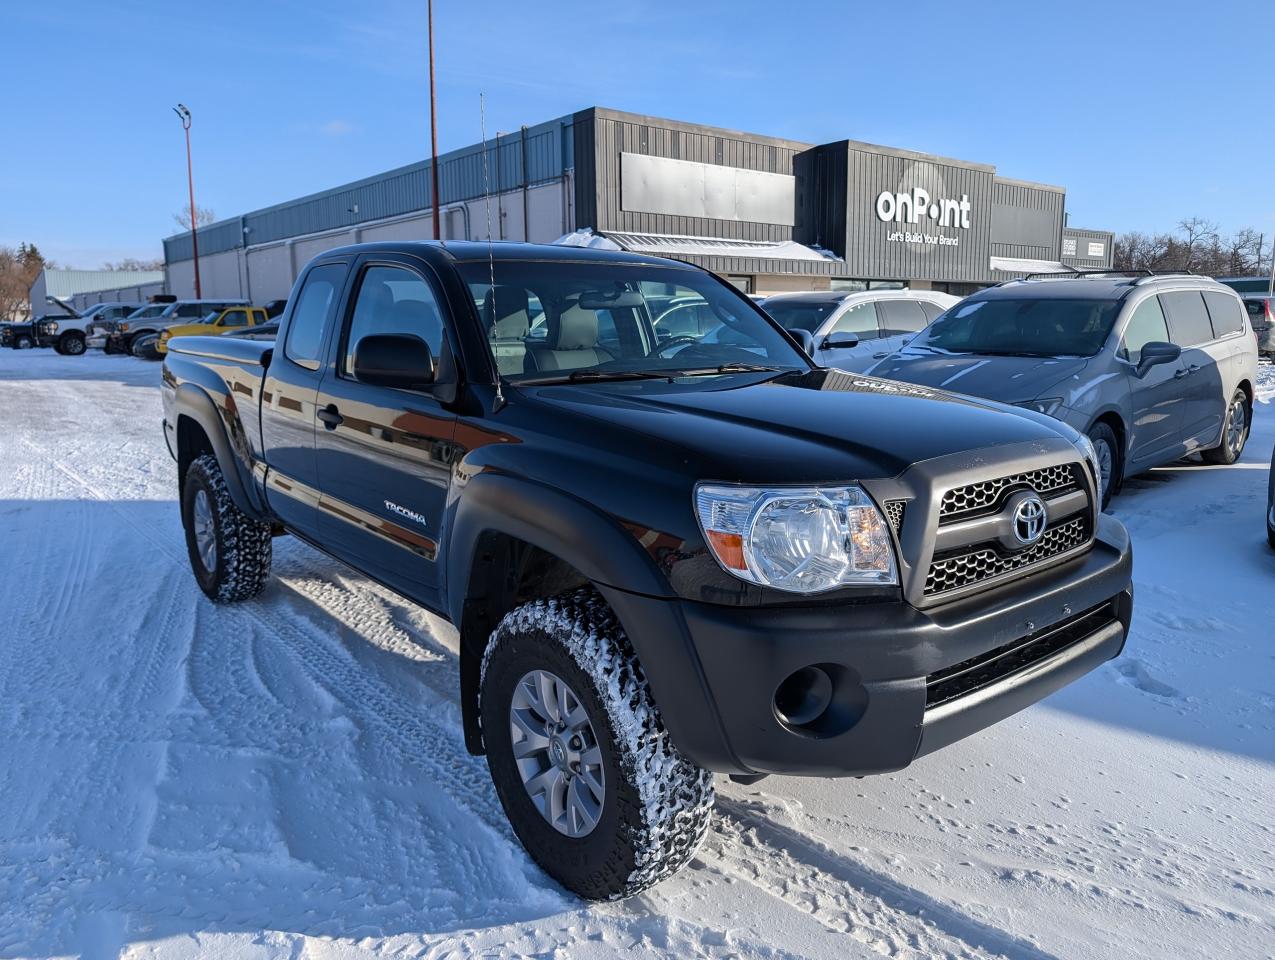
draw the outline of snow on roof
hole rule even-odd
[[[767,241],[608,231],[603,235],[630,252],[664,256],[671,255],[689,255],[752,258],[797,261],[835,261],[839,259],[829,251],[790,241]]]
[[[1033,259],[990,256],[990,269],[998,271],[1015,274],[1042,273],[1057,273],[1070,274],[1076,272],[1060,262]]]

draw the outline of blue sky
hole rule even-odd
[[[1058,4],[942,2],[623,2],[436,0],[440,151],[466,145],[479,138],[478,93],[486,92],[489,133],[597,105],[814,142],[851,138],[994,164],[1003,175],[1064,185],[1074,226],[1159,230],[1191,215],[1275,233],[1275,124],[1272,120],[1275,2]],[[224,218],[407,163],[428,155],[424,0],[205,0],[198,2],[64,0],[48,4],[4,3],[0,71],[8,90],[0,155],[0,245],[29,239],[63,264],[93,268],[108,258],[156,256],[186,195],[183,142],[171,105],[180,100],[193,109],[197,200]]]

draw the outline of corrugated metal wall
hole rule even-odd
[[[1114,246],[1114,233],[1106,231],[1066,227],[1062,233],[1064,251],[1061,259],[1063,263],[1078,269],[1109,269],[1113,266]],[[1091,243],[1102,245],[1102,256],[1089,256],[1089,247]],[[1068,241],[1075,241],[1075,254],[1068,253]]]
[[[998,177],[993,180],[993,214],[990,252],[992,256],[1058,261],[1066,193],[1062,189],[1007,180]]]
[[[639,212],[623,209],[621,190],[621,153],[631,153],[793,175],[793,159],[807,145],[775,138],[768,138],[598,109],[576,113],[577,187],[577,225],[617,231],[773,241],[792,240],[792,227],[780,224]],[[592,158],[592,184],[584,169]]]
[[[199,228],[200,258],[247,245],[256,245],[365,223],[427,209],[432,205],[430,164],[427,160],[333,189]],[[484,196],[489,180],[492,195],[560,178],[573,163],[573,117],[564,117],[527,128],[525,135],[520,131],[499,136],[487,143],[487,170],[485,175],[481,143],[442,155],[439,159],[440,203],[446,205]],[[193,257],[189,232],[164,240],[165,260],[169,264]],[[524,179],[524,138],[526,151]]]

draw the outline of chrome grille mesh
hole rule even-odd
[[[885,500],[883,506],[886,518],[893,530],[897,533],[901,530],[902,523],[905,505],[905,500]]]
[[[1030,487],[1043,496],[1070,491],[1080,487],[1075,464],[1062,464],[990,480],[977,482],[954,488],[945,493],[940,504],[939,524],[951,522],[976,512],[996,508],[1003,492],[1016,487]]]
[[[994,549],[985,548],[933,561],[928,571],[924,589],[924,596],[934,596],[1007,573],[1062,554],[1087,542],[1090,535],[1088,519],[1083,515],[1047,529],[1037,543],[1028,549],[1009,555],[1003,555]]]

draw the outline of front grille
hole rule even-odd
[[[905,500],[885,500],[883,506],[887,521],[896,534],[901,530],[905,505]]]
[[[1030,487],[1043,497],[1060,494],[1082,488],[1076,464],[1063,464],[989,480],[967,484],[947,491],[941,501],[939,511],[939,525],[970,518],[982,513],[995,512],[1005,495],[1015,489]]]
[[[1039,541],[1030,548],[1014,553],[1005,553],[992,546],[933,560],[927,575],[924,590],[925,597],[934,596],[1001,575],[1059,555],[1086,543],[1091,535],[1087,513],[1046,529]]]
[[[992,685],[1076,643],[1118,619],[1112,602],[1105,602],[1068,619],[988,652],[933,673],[926,678],[926,710],[931,709]]]

